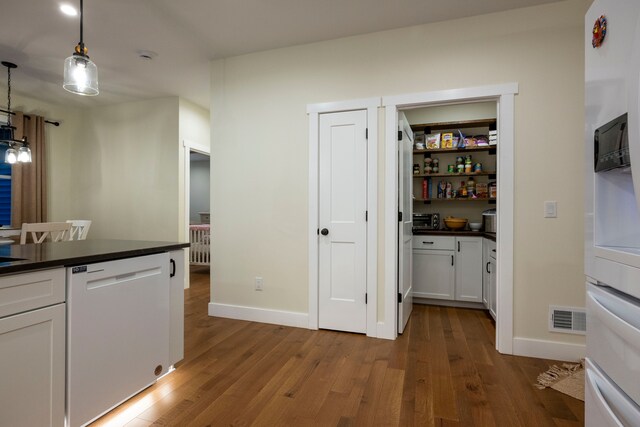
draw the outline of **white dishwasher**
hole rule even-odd
[[[67,268],[67,421],[70,427],[85,425],[153,383],[169,369],[170,296],[169,287],[169,253],[151,255]]]

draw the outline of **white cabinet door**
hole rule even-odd
[[[170,302],[170,334],[169,341],[170,345],[169,362],[172,366],[184,358],[184,294],[185,272],[185,249],[170,252]]]
[[[413,297],[428,298],[451,300],[454,299],[455,277],[455,260],[453,251],[431,250],[415,250],[413,254]]]
[[[456,244],[455,288],[455,299],[459,301],[476,302],[482,302],[482,237],[456,237]]]
[[[2,384],[0,388],[0,426],[63,426],[65,413],[65,303],[0,319],[0,376]]]
[[[367,227],[366,217],[367,203],[367,141],[366,136],[367,110],[321,114],[319,121],[319,231],[319,327],[329,329],[362,333],[366,332],[366,317]]]

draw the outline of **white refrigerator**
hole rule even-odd
[[[585,16],[585,162],[586,192],[585,215],[585,257],[587,324],[587,340],[585,422],[586,426],[640,426],[640,113],[638,107],[640,92],[640,0],[595,0]]]

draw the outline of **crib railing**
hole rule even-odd
[[[194,225],[190,226],[190,264],[195,265],[210,265],[210,225],[203,224],[201,225]]]

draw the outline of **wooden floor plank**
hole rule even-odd
[[[175,371],[92,424],[135,427],[150,426],[366,426],[377,425],[400,426],[544,426],[571,427],[584,425],[584,403],[551,389],[539,390],[533,386],[538,374],[558,362],[502,355],[495,351],[495,324],[485,311],[420,305],[416,305],[403,335],[394,341],[375,339],[360,335],[330,331],[317,331],[211,317],[207,313],[209,298],[209,270],[201,268],[191,273],[191,288],[185,291],[185,357]]]

